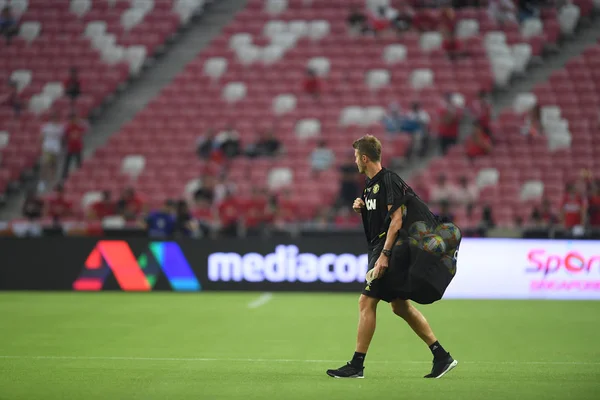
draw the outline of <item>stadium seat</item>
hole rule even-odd
[[[266,0],[265,3],[264,9],[267,13],[271,15],[275,15],[280,14],[286,10],[288,6],[288,4],[287,0]]]
[[[577,5],[571,4],[565,4],[559,11],[558,16],[558,20],[560,27],[561,32],[566,35],[572,35],[575,28],[578,22],[580,15],[580,9]]]
[[[50,82],[45,85],[43,89],[43,93],[49,97],[52,101],[53,102],[58,99],[64,95],[64,88],[62,83],[60,82]]]
[[[543,34],[543,24],[541,20],[537,18],[530,18],[525,20],[521,27],[521,34],[524,39],[529,39],[529,38]]]
[[[514,101],[513,106],[514,111],[518,114],[522,114],[527,112],[537,104],[537,99],[534,93],[521,93],[516,96]]]
[[[386,112],[384,108],[380,106],[371,106],[363,109],[363,117],[364,125],[368,126],[373,125],[380,123],[381,119],[385,116]]]
[[[16,82],[18,90],[21,91],[31,83],[32,79],[32,72],[29,70],[16,70],[11,74],[10,79],[12,82]]]
[[[442,36],[440,32],[424,32],[420,37],[420,46],[421,50],[426,51],[430,51],[440,49],[443,41]]]
[[[102,225],[103,229],[123,229],[126,225],[126,223],[125,219],[121,216],[106,216],[108,217],[104,217],[102,221]]]
[[[106,22],[102,21],[92,21],[87,24],[85,30],[85,36],[91,38],[104,35],[106,32],[107,25]]]
[[[476,178],[476,183],[479,188],[482,189],[489,186],[494,186],[498,184],[500,176],[499,171],[495,168],[484,168],[479,171]]]
[[[10,141],[10,133],[7,131],[0,131],[0,149],[7,147]]]
[[[229,82],[224,88],[222,94],[223,97],[227,102],[232,103],[242,100],[246,96],[247,92],[247,88],[244,82]]]
[[[237,57],[241,64],[248,65],[252,64],[260,59],[261,55],[261,51],[258,47],[251,45],[247,45],[237,49],[236,52]]]
[[[279,45],[273,44],[263,48],[260,54],[261,61],[266,65],[270,65],[277,62],[281,60],[284,55],[285,51],[284,47]]]
[[[298,139],[304,140],[310,138],[319,136],[321,131],[321,124],[319,120],[312,118],[309,118],[300,120],[296,123],[295,130],[295,134]]]
[[[70,5],[70,12],[71,12],[79,17],[83,17],[92,7],[92,0],[71,0]]]
[[[392,44],[385,47],[384,50],[383,57],[384,61],[388,64],[394,64],[405,61],[407,55],[407,51],[406,46],[399,44]]]
[[[311,69],[316,72],[320,76],[327,76],[329,72],[330,68],[330,62],[328,58],[324,57],[315,57],[310,59],[307,65],[307,67]]]
[[[386,86],[390,84],[390,75],[388,71],[384,69],[377,69],[375,70],[371,70],[367,72],[366,78],[365,82],[368,88],[374,90],[379,89]]]
[[[343,109],[340,118],[339,122],[341,126],[356,125],[360,125],[363,119],[364,119],[364,115],[362,107],[356,106],[350,106]]]
[[[19,30],[19,36],[23,38],[26,42],[30,43],[34,41],[39,35],[41,30],[41,24],[38,22],[25,22],[20,25]]]
[[[136,8],[132,8],[124,12],[121,16],[120,21],[121,25],[125,31],[129,31],[141,22],[144,18],[144,10]]]
[[[248,33],[238,33],[230,37],[229,43],[229,47],[234,50],[239,50],[240,48],[248,46],[252,44],[253,38],[252,40],[252,35]]]
[[[37,94],[31,97],[29,101],[29,109],[33,114],[38,115],[43,113],[51,107],[52,103],[52,98],[44,93],[40,93],[42,94]]]
[[[456,34],[457,38],[462,39],[473,37],[477,37],[479,34],[479,24],[477,20],[473,19],[463,19],[458,22],[456,29]]]
[[[138,74],[143,66],[146,59],[147,54],[147,50],[145,46],[130,46],[124,50],[124,54],[123,57],[125,61],[127,61],[130,67],[130,74],[134,76]]]
[[[218,79],[225,73],[227,69],[228,63],[227,59],[222,57],[214,57],[207,60],[204,64],[203,73],[213,79]]]
[[[288,26],[285,21],[275,20],[271,20],[266,23],[263,28],[262,32],[263,36],[264,36],[270,39],[274,37],[283,33],[288,32]]]
[[[514,71],[520,73],[525,73],[530,61],[532,54],[532,50],[531,46],[527,43],[521,43],[512,46],[511,49],[514,62]]]
[[[298,37],[303,37],[307,35],[309,31],[309,25],[307,21],[301,20],[293,20],[288,23],[287,30]]]
[[[93,204],[97,202],[102,200],[103,196],[102,192],[100,191],[88,191],[82,196],[81,201],[81,206],[82,210],[86,210]]]
[[[270,190],[275,191],[287,186],[291,185],[293,181],[293,173],[291,169],[283,167],[278,167],[270,170],[268,174],[268,179],[267,183]]]
[[[193,15],[199,10],[203,7],[205,0],[175,0],[173,7],[173,11],[179,16],[181,23],[185,25],[188,24]]]
[[[273,113],[276,115],[281,115],[292,111],[296,108],[297,100],[295,95],[289,94],[282,94],[277,96],[273,99],[272,106]]]
[[[520,201],[524,202],[534,200],[539,200],[543,196],[544,190],[544,183],[539,180],[532,180],[524,183],[522,186],[520,193]]]
[[[429,69],[415,69],[411,74],[410,79],[410,83],[413,89],[417,90],[421,90],[428,87],[432,86],[434,81],[433,72]]]
[[[122,161],[121,166],[121,172],[133,178],[137,178],[141,174],[145,167],[146,163],[146,158],[142,155],[126,155]]]
[[[324,20],[316,20],[310,22],[308,26],[308,37],[314,40],[319,40],[323,38],[329,34],[330,30],[330,25],[328,21]]]

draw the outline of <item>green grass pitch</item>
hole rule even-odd
[[[429,320],[441,342],[459,362],[458,367],[440,380],[426,380],[421,377],[430,370],[430,353],[403,321],[391,313],[387,304],[380,304],[377,332],[366,360],[365,380],[332,379],[325,375],[325,369],[341,366],[353,353],[357,318],[357,294],[274,294],[271,300],[256,308],[247,307],[261,293],[211,293],[189,294],[167,293],[9,293],[0,293],[0,400],[109,399],[303,399],[433,399],[437,400],[600,399],[600,302],[514,301],[468,301],[446,300],[430,306],[419,306]]]

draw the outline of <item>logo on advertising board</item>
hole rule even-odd
[[[85,261],[85,267],[81,274],[73,284],[74,289],[80,291],[97,291],[102,289],[107,278],[112,273],[121,289],[125,291],[150,291],[155,285],[160,273],[164,274],[173,290],[180,291],[201,291],[201,286],[177,243],[173,242],[149,242],[148,251],[143,253],[136,259],[130,247],[126,241],[118,240],[103,240],[98,242]]]
[[[367,255],[341,254],[326,253],[319,255],[311,253],[301,253],[298,247],[294,245],[277,245],[273,253],[265,255],[257,253],[238,254],[233,252],[223,253],[213,253],[208,256],[208,276],[210,281],[259,282],[309,282],[338,283],[364,282],[368,266]]]
[[[526,272],[535,278],[530,281],[530,291],[535,292],[600,292],[600,248],[592,246],[584,246],[579,242],[580,246],[574,247],[568,241],[566,246],[547,246],[543,248],[535,248],[530,250],[527,255],[527,263]]]

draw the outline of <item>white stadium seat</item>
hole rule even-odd
[[[508,84],[513,72],[515,68],[515,62],[510,52],[503,56],[495,56],[491,58],[492,73],[494,80],[495,84],[500,87],[504,87]]]
[[[558,20],[562,33],[568,35],[572,35],[575,28],[579,20],[580,14],[580,8],[573,4],[567,4],[561,8],[558,13]]]
[[[142,171],[144,170],[146,163],[145,157],[142,155],[126,155],[122,161],[121,168],[121,172],[133,178],[137,178]]]
[[[41,24],[38,22],[25,22],[20,25],[19,30],[19,36],[23,38],[27,42],[29,43],[35,40],[39,36],[41,29]]]
[[[64,95],[64,87],[62,83],[60,82],[49,82],[44,86],[43,93],[50,97],[53,101],[60,98]]]
[[[116,36],[113,34],[103,33],[105,34],[97,35],[92,37],[92,46],[96,49],[102,51],[104,48],[117,46],[116,45]]]
[[[543,25],[541,20],[537,18],[530,18],[525,20],[521,27],[521,34],[523,38],[527,39],[531,37],[539,35],[543,33]]]
[[[126,31],[130,30],[141,22],[144,18],[144,12],[140,9],[132,8],[134,9],[129,9],[122,13],[120,20],[121,25]]]
[[[542,181],[536,180],[531,180],[524,183],[521,188],[520,195],[520,201],[526,201],[540,199],[543,195],[544,189],[544,185]]]
[[[293,20],[288,23],[287,30],[298,37],[302,37],[307,35],[309,30],[309,25],[307,21],[301,20]]]
[[[242,47],[247,46],[252,44],[253,40],[253,38],[251,34],[247,33],[238,33],[233,35],[232,35],[229,41],[229,47],[232,49],[236,50]]]
[[[266,3],[264,8],[267,13],[273,15],[279,14],[286,10],[288,5],[288,4],[287,0],[268,0],[264,2]]]
[[[202,187],[202,183],[201,179],[197,178],[193,179],[192,179],[186,183],[184,190],[186,197],[191,196],[199,189]]]
[[[91,205],[97,202],[102,200],[103,196],[102,192],[100,191],[87,191],[82,197],[81,202],[81,206],[83,210],[87,210]]]
[[[366,79],[366,84],[369,88],[373,90],[381,88],[389,85],[390,81],[390,74],[388,70],[382,69],[375,69],[367,72]]]
[[[340,117],[339,124],[343,126],[354,125],[362,125],[364,118],[364,111],[362,107],[358,106],[350,106],[343,109]]]
[[[125,49],[124,59],[128,62],[130,69],[130,74],[134,76],[138,75],[145,62],[147,55],[147,50],[145,46],[138,45],[136,46],[130,46]]]
[[[27,10],[28,8],[28,0],[11,0],[10,5],[11,5],[11,9],[14,15],[18,17],[22,16]]]
[[[16,70],[11,74],[10,79],[10,81],[15,82],[16,82],[18,91],[22,91],[25,87],[29,85],[32,79],[32,72],[29,70]]]
[[[131,8],[141,10],[144,14],[144,15],[150,12],[154,9],[155,3],[154,5],[154,0],[133,0],[131,3]]]
[[[512,46],[512,55],[515,65],[514,71],[520,74],[524,73],[528,67],[532,54],[532,49],[530,44],[526,43],[520,43]]]
[[[382,118],[385,116],[386,112],[384,108],[380,106],[372,106],[363,108],[363,121],[366,126],[379,124]]]
[[[214,79],[218,79],[224,74],[227,69],[228,63],[227,59],[220,57],[214,57],[207,60],[204,64],[204,69],[203,67],[204,74]]]
[[[105,229],[122,229],[125,227],[126,223],[125,219],[121,216],[108,216],[103,218],[102,223],[102,227]]]
[[[38,115],[46,111],[51,107],[52,103],[52,98],[42,93],[38,94],[32,96],[29,101],[29,109],[33,114]]]
[[[456,30],[456,36],[461,39],[471,37],[475,37],[479,35],[479,24],[477,20],[473,19],[461,19],[458,23]]]
[[[442,36],[440,32],[424,32],[420,37],[420,48],[424,51],[428,51],[435,50],[441,48],[443,40]]]
[[[270,190],[277,190],[289,186],[293,183],[293,173],[290,168],[282,167],[278,167],[270,170],[268,175],[267,182],[268,186]]]
[[[277,96],[273,99],[272,106],[273,113],[276,115],[281,115],[294,110],[296,108],[297,100],[296,96],[292,94],[282,94]]]
[[[231,103],[236,102],[242,99],[246,96],[247,90],[246,85],[242,82],[229,82],[223,89],[222,93],[223,97],[226,101]]]
[[[99,36],[103,36],[106,32],[107,25],[106,22],[102,21],[91,21],[93,22],[89,22],[86,26],[84,35],[87,37],[91,38]]]
[[[271,20],[266,23],[263,28],[263,36],[270,38],[274,37],[285,32],[288,32],[288,26],[286,22],[278,20]]]
[[[271,37],[271,44],[280,46],[284,48],[285,49],[289,49],[295,46],[296,43],[298,39],[298,37],[292,33],[288,32],[284,32],[275,36]]]
[[[70,12],[78,16],[78,17],[82,17],[91,9],[92,5],[92,1],[90,0],[71,0],[70,5]]]
[[[384,61],[388,64],[393,64],[404,61],[406,60],[407,50],[405,46],[400,44],[392,44],[385,47],[384,51],[383,56]]]
[[[477,187],[481,189],[482,188],[490,186],[494,186],[498,184],[499,179],[500,175],[498,170],[495,168],[484,168],[479,171],[476,180]]]
[[[484,38],[484,46],[487,48],[492,45],[501,45],[506,44],[506,36],[504,32],[496,31],[487,32]]]
[[[244,65],[249,65],[259,60],[261,56],[261,49],[253,45],[249,45],[238,48],[236,51],[237,59]]]
[[[330,31],[330,25],[328,21],[324,20],[318,20],[309,22],[308,31],[308,36],[314,40],[318,40],[328,35]]]
[[[10,140],[10,133],[7,131],[0,131],[0,149],[1,149],[7,146]]]
[[[173,6],[173,10],[179,17],[182,24],[187,24],[195,13],[201,9],[205,2],[204,0],[176,0]]]
[[[279,45],[273,44],[263,48],[261,52],[261,60],[265,65],[269,65],[279,61],[283,56],[285,52],[285,48]]]
[[[102,56],[102,60],[106,63],[110,65],[114,65],[120,63],[125,57],[125,48],[122,46],[116,46],[113,44],[108,43],[107,45],[100,49]]]
[[[560,107],[556,106],[542,106],[541,109],[541,120],[542,126],[546,126],[552,123],[556,122],[561,121],[561,111]]]
[[[516,113],[521,114],[525,113],[532,109],[537,103],[537,98],[535,94],[531,93],[521,93],[516,96],[513,104],[513,108]]]
[[[410,79],[410,83],[414,90],[420,90],[426,87],[432,86],[434,81],[433,72],[429,69],[415,69],[411,74]]]
[[[321,132],[321,122],[317,119],[311,118],[307,118],[301,120],[296,123],[295,130],[295,134],[298,139],[306,139],[319,136]]]
[[[307,65],[307,67],[311,69],[316,72],[320,76],[325,76],[329,73],[330,67],[330,62],[328,58],[324,57],[315,57],[310,59]]]
[[[456,107],[460,109],[464,108],[466,101],[464,97],[461,93],[453,93],[451,99],[451,103]]]

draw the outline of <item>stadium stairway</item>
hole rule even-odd
[[[118,132],[122,125],[133,118],[136,113],[143,109],[150,100],[180,72],[188,62],[196,58],[198,54],[233,18],[237,12],[245,7],[247,0],[218,0],[207,4],[203,13],[186,28],[169,48],[165,54],[151,62],[150,67],[107,107],[93,124],[85,140],[84,159],[92,154],[96,149],[104,144],[113,133]],[[0,211],[0,220],[9,220],[20,216],[26,190],[21,190],[11,194],[8,198],[6,204]]]

